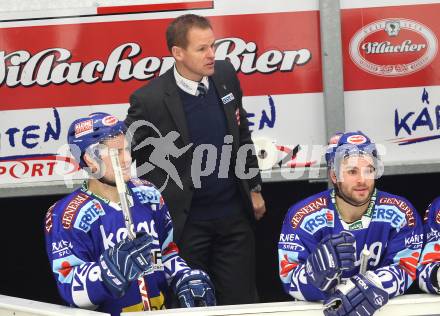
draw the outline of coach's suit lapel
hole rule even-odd
[[[226,81],[221,75],[217,75],[217,71],[212,77],[215,87],[220,98],[220,103],[225,113],[226,119],[227,119],[228,131],[233,137],[233,142],[235,146],[238,146],[239,132],[237,121],[237,117],[236,112],[238,108],[238,103],[237,105],[238,100],[235,99],[230,101],[226,101],[225,100],[226,104],[223,103],[224,98],[230,95],[233,95],[231,86]],[[234,98],[238,97],[234,95]]]
[[[189,144],[189,136],[187,124],[185,115],[179,93],[177,85],[175,81],[172,68],[165,74],[167,77],[167,84],[165,94],[164,102],[170,114],[174,121],[178,131],[180,134],[184,144],[185,145]]]

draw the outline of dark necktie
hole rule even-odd
[[[199,98],[200,97],[204,97],[206,94],[207,93],[207,89],[205,85],[201,82],[199,82],[198,85],[197,89],[198,93]]]

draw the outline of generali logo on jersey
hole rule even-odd
[[[421,70],[430,64],[434,59],[437,53],[438,45],[436,35],[425,25],[419,22],[412,20],[400,18],[390,18],[372,22],[356,32],[350,41],[349,50],[350,57],[355,64],[364,71],[374,75],[388,77],[405,76]]]

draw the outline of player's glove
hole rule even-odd
[[[355,241],[355,237],[351,233],[344,231],[340,232],[342,233],[325,236],[321,241],[313,252],[309,256],[306,261],[306,271],[307,281],[324,292],[328,292],[338,284],[339,284],[341,272],[345,270],[350,270],[354,268],[356,250],[354,245]]]
[[[181,308],[182,307],[215,306],[216,304],[215,294],[213,285],[209,277],[206,273],[201,270],[194,269],[189,271],[182,275],[180,279],[176,282],[174,286],[174,290],[179,300]]]
[[[145,233],[133,240],[127,239],[122,240],[113,247],[109,248],[100,256],[99,263],[101,270],[101,274],[103,281],[107,288],[114,296],[118,298],[123,296],[128,287],[130,282],[137,279],[140,276],[150,272],[153,268],[153,264],[152,260],[151,251],[153,244],[153,238]]]
[[[327,316],[337,316],[348,315],[363,316],[372,315],[377,310],[386,304],[389,299],[389,295],[382,287],[379,279],[377,275],[370,271],[366,271],[365,275],[359,274],[354,276],[348,280],[346,284],[340,284],[334,294],[324,301],[325,308],[324,313]]]
[[[438,292],[440,291],[440,264],[438,263],[437,262],[431,272],[431,283],[435,290]]]

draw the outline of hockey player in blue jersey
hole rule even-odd
[[[424,247],[422,252],[418,274],[418,278],[419,288],[427,293],[440,294],[440,218],[440,197],[438,197],[429,205],[424,217]]]
[[[337,136],[336,143],[330,145],[326,156],[330,177],[334,188],[314,195],[292,206],[285,217],[278,246],[279,254],[279,271],[283,286],[286,292],[298,300],[323,301],[326,315],[371,315],[391,298],[404,293],[416,277],[416,269],[421,250],[421,244],[417,241],[421,238],[422,230],[421,222],[415,209],[407,199],[392,194],[380,191],[375,188],[375,179],[381,175],[381,164],[375,144],[362,132],[350,132]]]
[[[71,306],[102,311],[117,315],[126,311],[140,311],[143,307],[138,282],[138,277],[143,277],[149,297],[146,301],[153,310],[168,307],[171,299],[171,295],[176,294],[182,307],[215,305],[214,289],[208,275],[200,270],[191,270],[179,256],[177,247],[173,240],[173,230],[171,218],[159,191],[149,182],[137,179],[130,179],[131,158],[125,135],[125,125],[114,116],[104,113],[94,113],[87,117],[78,119],[73,122],[68,132],[68,143],[73,155],[81,167],[86,169],[90,175],[80,188],[54,204],[48,211],[45,218],[46,249],[61,297]],[[132,240],[128,239],[115,182],[115,178],[109,155],[109,148],[117,148],[124,179],[126,183],[132,219],[137,237]]]

